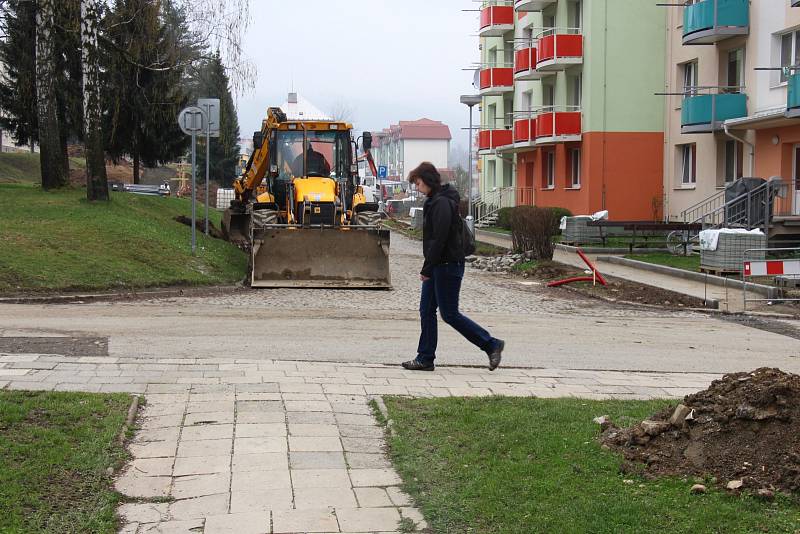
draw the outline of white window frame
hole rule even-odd
[[[546,151],[545,156],[546,187],[545,189],[549,190],[555,188],[555,151]]]
[[[698,79],[699,73],[698,64],[698,60],[694,60],[682,64],[683,74],[683,91],[686,96],[692,96],[697,94],[697,90],[695,89],[699,83]]]
[[[581,148],[574,148],[570,150],[570,189],[579,189],[581,186]]]
[[[734,181],[743,175],[741,166],[743,166],[743,143],[733,140],[726,140],[724,146],[723,154],[724,156],[724,172],[723,179],[726,184]],[[733,149],[732,160],[730,158],[730,150]],[[739,157],[740,153],[742,154],[741,163]],[[729,165],[731,161],[733,165],[731,169]]]
[[[691,187],[695,186],[697,182],[696,175],[696,145],[692,143],[688,144],[679,145],[681,150],[681,186],[686,187]]]
[[[777,35],[778,45],[778,59],[780,67],[785,67],[794,66],[800,63],[800,30],[793,30],[793,31],[782,33]],[[779,73],[779,86],[788,83],[788,78],[782,69]],[[790,41],[789,52],[789,57],[785,57],[784,50],[784,39],[788,37]]]

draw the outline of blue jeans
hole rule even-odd
[[[438,341],[437,318],[437,306],[440,311],[443,321],[451,326],[469,341],[485,352],[490,353],[496,347],[497,341],[483,328],[459,312],[458,306],[460,289],[464,274],[465,266],[463,262],[438,265],[434,267],[432,277],[422,283],[420,303],[421,333],[419,341],[417,361],[426,363],[434,361]]]

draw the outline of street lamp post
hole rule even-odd
[[[474,235],[473,199],[473,166],[472,161],[473,139],[473,106],[481,104],[482,98],[478,95],[462,95],[460,98],[461,103],[469,107],[469,120],[468,167],[469,184],[468,191],[468,210],[467,223]]]

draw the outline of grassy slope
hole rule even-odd
[[[674,479],[651,481],[635,476],[619,474],[621,456],[602,449],[595,440],[598,430],[591,418],[609,414],[617,422],[640,420],[663,406],[665,402],[597,401],[578,399],[495,398],[483,399],[440,399],[420,400],[389,398],[386,402],[396,435],[390,439],[392,457],[410,495],[416,500],[434,532],[509,533],[640,533],[644,532],[745,534],[755,532],[794,533],[800,524],[800,501],[782,495],[773,503],[766,503],[746,495],[732,496],[711,487],[706,495],[691,495],[689,489],[693,482]]]
[[[700,256],[695,255],[691,256],[676,256],[669,253],[652,253],[650,254],[640,254],[626,255],[625,257],[631,259],[649,263],[657,264],[695,272],[699,272],[700,264]]]
[[[111,533],[116,531],[115,509],[120,497],[111,489],[111,478],[106,472],[107,467],[118,467],[125,457],[125,451],[116,441],[126,417],[131,398],[126,395],[108,395],[65,393],[44,393],[0,391],[0,518],[0,532],[45,532],[49,533],[82,532]]]
[[[23,153],[0,153],[0,184],[7,183],[30,183],[41,182],[41,176],[39,158],[39,154]]]
[[[190,215],[191,203],[184,199],[143,196],[125,193],[112,193],[112,202],[94,204],[86,202],[84,190],[67,190],[49,193],[31,185],[15,184],[0,184],[0,294],[27,291],[108,289],[113,288],[137,288],[170,285],[194,285],[236,282],[244,276],[247,260],[245,254],[225,241],[206,238],[198,231],[198,253],[196,257],[191,256],[189,228],[172,220],[178,214]],[[210,218],[218,227],[220,214],[214,210]]]

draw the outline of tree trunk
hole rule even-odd
[[[137,148],[134,148],[133,161],[133,184],[139,184],[140,162],[140,158],[139,153]]]
[[[55,8],[56,0],[38,0],[38,9],[36,15],[36,64],[37,110],[39,131],[40,161],[43,189],[47,190],[62,187],[68,183],[67,174],[64,169],[61,142],[60,123],[57,112],[57,103],[55,91],[55,57],[54,42]]]
[[[87,198],[91,201],[107,201],[109,197],[101,123],[101,105],[100,76],[98,46],[99,11],[98,0],[81,0],[81,32],[82,54],[85,143],[86,174],[87,180]]]

